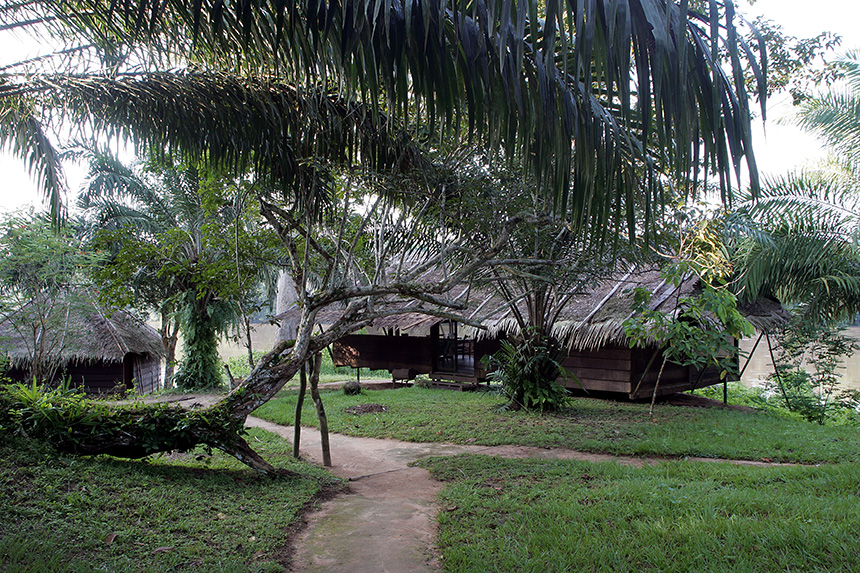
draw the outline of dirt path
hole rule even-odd
[[[610,461],[637,467],[660,462],[660,458],[640,458],[583,452],[558,448],[542,448],[522,446],[488,446],[435,443],[416,443],[330,434],[334,474],[349,481],[349,492],[322,503],[319,511],[310,516],[308,525],[298,538],[294,563],[294,570],[307,572],[398,573],[440,571],[439,556],[434,552],[436,499],[442,484],[431,479],[427,470],[408,466],[411,462],[431,456],[448,456],[460,453],[482,454],[513,458],[569,459],[596,462]],[[320,435],[317,429],[302,427],[301,452],[304,459],[322,465]],[[205,407],[218,400],[218,395],[162,396],[158,401],[176,402],[186,407]],[[262,428],[279,435],[291,443],[294,429],[249,416],[246,426]],[[748,465],[782,465],[773,463],[702,458],[685,458],[690,461],[724,462]]]
[[[348,494],[327,501],[312,516],[296,547],[295,570],[308,572],[397,573],[436,571],[441,568],[434,548],[436,508],[434,502],[442,485],[430,478],[428,470],[409,466],[410,462],[432,456],[448,456],[460,453],[474,453],[514,458],[571,459],[595,462],[608,461],[639,467],[662,460],[655,458],[638,458],[591,453],[555,448],[550,449],[520,446],[484,446],[435,443],[414,443],[331,434],[330,439],[334,474],[350,481]],[[302,428],[301,449],[303,459],[321,464],[320,433],[313,428]],[[292,442],[294,429],[249,416],[246,426],[261,428],[277,434]],[[775,465],[762,462],[730,461],[736,463],[754,465]],[[704,458],[686,458],[691,461],[729,461]]]

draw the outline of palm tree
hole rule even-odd
[[[748,48],[735,31],[733,4],[709,0],[707,15],[688,10],[688,1],[624,0],[609,2],[457,2],[348,0],[339,6],[303,0],[290,5],[276,0],[255,0],[226,4],[220,0],[140,2],[44,0],[0,8],[0,25],[14,27],[31,20],[72,31],[111,58],[100,74],[6,74],[0,86],[0,139],[21,141],[18,154],[31,157],[37,169],[50,170],[39,147],[45,124],[68,116],[98,133],[128,137],[157,153],[178,152],[238,171],[250,170],[283,191],[279,202],[268,203],[263,212],[290,250],[290,263],[296,265],[302,318],[295,342],[278,344],[259,364],[246,383],[205,414],[183,426],[182,446],[204,443],[224,449],[261,469],[271,471],[236,433],[247,415],[271,397],[315,354],[339,337],[401,309],[383,306],[393,296],[420,301],[422,312],[455,317],[458,301],[446,299],[453,286],[500,254],[522,214],[501,222],[479,243],[463,232],[455,249],[441,248],[426,263],[392,278],[377,271],[355,286],[334,281],[362,239],[347,234],[325,245],[314,240],[320,221],[339,218],[322,208],[331,203],[333,171],[359,168],[389,174],[427,165],[416,139],[429,146],[464,136],[483,143],[490,154],[517,164],[533,175],[552,213],[565,215],[571,230],[602,235],[618,221],[627,221],[630,235],[649,223],[661,201],[659,173],[667,172],[695,182],[702,164],[719,176],[725,198],[729,198],[730,180],[746,160],[755,183],[756,171],[749,138],[749,108],[737,46]],[[417,286],[414,279],[426,265],[443,263],[454,253],[457,267],[435,284]],[[343,304],[345,313],[330,330],[315,334],[315,317],[330,304]],[[110,452],[140,452],[142,428],[129,428],[123,444],[110,443]],[[317,286],[305,280],[303,261],[319,256],[328,266]],[[445,193],[431,186],[411,190],[425,202],[444,202]],[[139,54],[123,63],[114,57],[118,45]],[[106,451],[104,442],[93,437],[90,452]],[[170,431],[158,448],[176,447]],[[725,63],[719,57],[724,48],[732,57]],[[392,213],[399,209],[386,197]]]
[[[90,161],[90,180],[78,199],[91,240],[113,252],[113,257],[95,274],[103,288],[102,297],[156,310],[161,318],[160,332],[167,352],[166,380],[183,389],[218,386],[221,380],[217,338],[241,318],[257,293],[258,285],[275,274],[267,271],[277,254],[273,249],[274,236],[266,245],[266,229],[249,230],[248,206],[240,203],[241,198],[225,188],[226,177],[210,175],[194,166],[176,164],[166,160],[149,163],[141,173],[122,165],[110,152],[83,148]],[[173,374],[178,328],[183,334],[185,356],[174,378]]]
[[[734,248],[735,265],[739,270],[735,287],[741,299],[750,302],[762,296],[773,297],[795,308],[808,320],[815,323],[830,323],[853,319],[860,311],[860,244],[857,240],[860,227],[860,200],[854,187],[844,188],[846,174],[808,171],[765,180],[759,200],[743,202],[734,217],[744,218],[742,236],[729,240]]]
[[[860,195],[857,190],[860,179],[860,54],[854,53],[838,61],[845,72],[846,89],[832,91],[804,101],[798,113],[797,124],[822,137],[834,152],[834,158],[817,168],[766,180],[759,197],[742,202],[739,214],[750,218],[760,228],[736,242],[736,256],[742,271],[736,284],[742,298],[753,300],[760,295],[773,295],[785,304],[797,305],[809,321],[830,323],[853,318],[860,312]]]

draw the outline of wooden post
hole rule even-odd
[[[321,363],[321,353],[316,353],[312,359],[312,369],[310,379],[311,396],[315,406],[320,425],[321,442],[323,458],[323,465],[327,467],[332,466],[329,442],[327,419],[324,409],[323,403],[319,394],[318,386]]]
[[[306,365],[302,364],[300,371],[300,384],[295,413],[293,448],[293,455],[295,458],[299,458],[300,448],[301,420],[304,397],[306,393],[307,383]]]
[[[653,411],[655,403],[657,393],[659,385],[665,365],[667,362],[667,358],[664,356],[655,384],[649,409],[649,416],[653,416]]]

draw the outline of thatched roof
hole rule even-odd
[[[109,312],[97,304],[92,296],[87,293],[69,293],[52,303],[50,312],[43,310],[46,306],[33,303],[25,305],[0,323],[0,351],[9,357],[11,367],[24,367],[31,359],[34,342],[39,332],[40,316],[47,316],[47,330],[44,334],[44,347],[55,353],[60,353],[60,364],[89,364],[97,362],[121,363],[128,353],[164,357],[164,348],[159,334],[155,329],[120,310]]]
[[[592,350],[610,344],[627,345],[629,341],[624,330],[624,323],[633,316],[634,292],[636,288],[644,288],[652,294],[648,308],[671,315],[677,313],[676,304],[678,297],[695,296],[701,289],[698,279],[687,279],[678,288],[661,278],[659,270],[654,268],[645,270],[634,269],[597,283],[592,289],[571,299],[552,328],[553,335],[576,350]],[[753,305],[741,306],[738,310],[759,330],[769,331],[788,320],[789,315],[777,301],[761,299]],[[509,332],[517,325],[509,318],[510,310],[506,309],[497,319],[486,320],[490,335],[496,335],[500,332]]]
[[[580,293],[571,295],[551,330],[554,336],[576,350],[592,350],[608,344],[626,345],[628,341],[624,331],[624,322],[633,316],[634,290],[639,287],[647,289],[652,294],[649,308],[670,314],[674,313],[677,297],[693,296],[701,289],[696,279],[684,280],[679,289],[662,279],[658,268],[635,269],[618,272],[612,278],[595,282]],[[460,286],[450,296],[459,300],[468,300],[468,309],[462,313],[467,318],[481,322],[487,328],[473,333],[479,338],[493,338],[501,334],[518,332],[519,327],[507,302],[500,297],[495,289]],[[777,301],[759,298],[755,303],[739,306],[739,310],[758,330],[769,331],[788,320],[789,315]],[[444,319],[420,313],[421,302],[398,303],[404,311],[415,307],[416,311],[375,320],[373,326],[379,328],[396,328],[406,331],[435,324]],[[343,310],[329,307],[318,315],[318,323],[331,324],[341,316]],[[528,316],[523,302],[517,306],[522,314]],[[294,309],[280,316],[298,315]]]

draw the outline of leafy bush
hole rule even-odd
[[[248,362],[247,354],[243,354],[240,356],[227,358],[226,363],[235,379],[240,380],[247,378],[250,374],[251,368]],[[253,353],[253,357],[255,365],[266,352],[262,350],[255,350]]]
[[[31,384],[17,383],[4,386],[0,398],[0,411],[5,411],[4,417],[10,431],[14,431],[29,437],[37,437],[56,444],[70,439],[73,427],[94,425],[99,416],[99,406],[91,407],[84,394],[76,389],[70,389],[65,384],[55,388],[41,386],[34,380]]]
[[[186,410],[180,407],[163,404],[135,404],[128,406],[112,407],[87,398],[83,392],[65,387],[48,388],[34,383],[30,384],[17,383],[0,387],[0,420],[10,433],[46,442],[59,450],[76,453],[86,453],[94,444],[110,446],[118,436],[133,435],[140,437],[138,446],[116,449],[126,457],[143,457],[155,451],[186,451],[201,441],[193,436],[203,430],[210,439],[201,440],[206,445],[218,445],[218,439],[233,432],[244,433],[242,421],[232,418],[226,410]]]
[[[487,360],[490,381],[501,383],[510,401],[506,407],[513,409],[557,410],[565,406],[568,398],[565,388],[555,382],[562,373],[567,377],[574,376],[565,372],[560,361],[564,353],[558,342],[529,328],[520,343],[516,344],[506,341],[501,341],[501,349]]]

